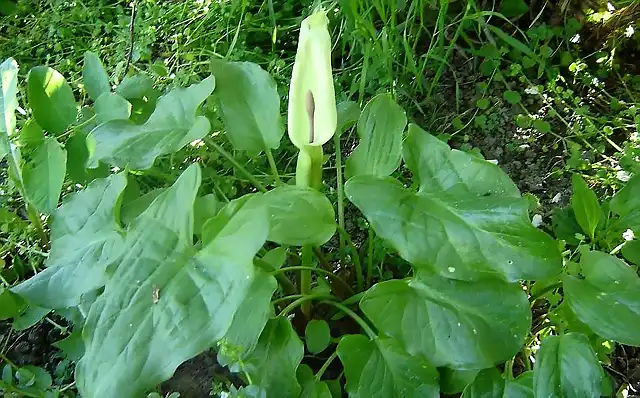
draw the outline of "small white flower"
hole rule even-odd
[[[619,170],[616,174],[617,179],[621,181],[626,182],[630,180],[631,176],[627,171],[623,170]]]
[[[551,200],[551,203],[559,203],[561,199],[562,196],[561,193],[557,193]]]
[[[624,232],[623,232],[622,236],[625,241],[630,241],[634,239],[635,237],[634,232],[630,229],[628,229]]]
[[[541,226],[543,222],[542,216],[539,214],[535,214],[532,218],[532,223],[535,228],[536,226],[536,228]]]
[[[572,37],[570,41],[575,44],[580,42],[581,36],[580,38],[580,34],[576,34],[576,35]]]
[[[630,37],[635,33],[634,27],[631,25],[630,25],[626,28],[625,32],[625,36],[629,38]]]
[[[533,87],[526,88],[524,91],[526,94],[535,95],[539,94],[539,90],[538,90],[537,86],[531,86]]]

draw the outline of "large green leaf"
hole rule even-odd
[[[625,187],[615,194],[610,203],[610,209],[616,214],[620,216],[620,219],[618,225],[620,229],[624,229],[629,228],[635,231],[640,231],[640,175],[637,175],[628,181]]]
[[[66,168],[67,155],[65,151],[55,138],[49,136],[36,152],[34,158],[23,167],[23,177],[25,185],[25,190],[30,202],[42,213],[51,213],[56,209],[64,181]]]
[[[605,338],[629,345],[640,346],[640,329],[628,325],[640,325],[640,280],[634,269],[615,257],[601,252],[588,252],[582,254],[581,261],[582,273],[585,279],[579,279],[573,276],[565,276],[563,281],[565,298],[578,319],[586,324],[596,333]]]
[[[360,141],[358,146],[346,161],[346,172],[348,176],[363,175],[372,175],[381,177],[390,175],[400,164],[402,153],[402,139],[407,120],[404,110],[387,94],[382,94],[373,98],[364,108],[357,124],[357,131]]]
[[[7,58],[0,66],[0,135],[7,136],[11,136],[14,132],[16,123],[15,112],[18,106],[17,95],[17,83],[18,65],[13,58]],[[0,139],[4,147],[8,141],[3,137]],[[8,148],[4,149],[8,152]]]
[[[92,100],[96,101],[102,94],[111,92],[111,87],[109,82],[109,78],[97,54],[89,51],[86,51],[84,55],[84,63],[82,72],[83,78],[83,82],[85,89]]]
[[[536,361],[534,371],[534,389],[535,397],[562,398],[599,398],[601,381],[604,376],[602,368],[586,337],[578,333],[570,333],[559,336],[549,336],[543,340],[540,349],[536,355]]]
[[[265,209],[246,207],[235,213],[213,238],[198,250],[193,244],[193,205],[200,182],[200,169],[192,164],[173,185],[158,196],[147,209],[128,226],[122,255],[109,266],[110,277],[104,287],[104,291],[90,307],[83,333],[86,350],[84,357],[78,362],[76,378],[79,390],[83,395],[105,397],[138,397],[146,390],[169,378],[180,363],[198,354],[226,336],[243,301],[251,294],[256,274],[252,258],[266,241],[268,230],[268,218]]]
[[[292,327],[288,319],[280,316],[269,320],[261,334],[257,345],[254,350],[245,361],[243,369],[250,378],[252,383],[265,389],[268,397],[297,398],[302,390],[296,378],[296,370],[305,354],[303,344]]]
[[[94,181],[84,190],[74,195],[54,213],[51,227],[52,247],[46,264],[48,268],[13,289],[33,303],[44,307],[59,309],[79,304],[81,295],[104,285],[107,277],[105,273],[107,266],[121,254],[122,240],[116,220],[116,208],[126,184],[126,176],[120,174],[104,179]]]
[[[468,385],[462,394],[462,398],[533,398],[533,372],[529,371],[524,373],[514,380],[505,380],[496,368],[490,368],[482,371],[477,375],[472,384]]]
[[[346,390],[351,398],[361,397],[366,398],[427,398],[440,396],[437,370],[424,357],[408,355],[393,339],[382,337],[377,338],[373,341],[362,335],[350,335],[342,338],[338,344],[337,353],[344,366],[346,381]]]
[[[277,286],[275,279],[265,272],[257,268],[252,284],[249,289],[251,293],[244,298],[242,303],[235,313],[231,325],[224,336],[218,343],[217,359],[220,364],[224,365],[238,373],[241,369],[241,364],[254,349],[262,331],[274,311],[270,301]]]
[[[573,194],[571,200],[573,210],[578,223],[586,235],[593,239],[595,230],[603,215],[595,193],[590,189],[582,177],[574,173],[572,181]]]
[[[187,88],[174,89],[159,99],[156,109],[147,121],[143,125],[138,125],[126,120],[112,120],[93,129],[87,138],[90,156],[88,166],[93,168],[98,166],[99,161],[124,168],[145,169],[151,167],[156,157],[176,151],[190,142],[201,138],[208,133],[210,126],[208,119],[203,116],[197,116],[196,112],[201,103],[210,95],[214,88],[214,78],[210,77]]]
[[[297,246],[310,245],[321,245],[327,242],[335,232],[336,227],[334,209],[327,197],[314,189],[296,186],[281,186],[264,194],[254,205],[267,207],[270,214],[270,227],[269,240],[277,243]]]
[[[224,122],[227,132],[227,136],[236,150],[245,150],[256,153],[269,148],[278,148],[284,131],[280,116],[280,98],[277,91],[276,84],[272,77],[258,65],[248,62],[232,62],[216,59],[211,62],[212,73],[216,78],[217,85],[214,95],[220,115]]]
[[[42,66],[38,66],[30,70],[27,79],[27,92],[29,104],[33,112],[34,117],[40,126],[50,133],[59,134],[65,131],[77,118],[78,110],[71,87],[60,73],[50,67]]]
[[[420,273],[411,280],[394,280],[375,284],[365,295],[359,305],[381,333],[391,336],[402,344],[410,355],[422,355],[435,365],[463,369],[478,369],[493,366],[512,357],[520,350],[531,325],[531,313],[526,295],[518,285],[495,280],[472,282],[459,281]]]
[[[460,151],[452,150],[444,143],[411,124],[404,146],[406,164],[421,184],[418,193],[404,187],[396,180],[371,176],[357,176],[350,179],[345,186],[346,195],[365,215],[378,235],[388,241],[402,257],[417,268],[433,269],[445,277],[463,280],[476,280],[484,278],[500,278],[510,282],[522,279],[539,279],[558,273],[561,266],[560,253],[553,239],[533,226],[528,217],[528,203],[519,194],[514,184],[497,166]]]

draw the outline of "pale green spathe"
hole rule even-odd
[[[331,64],[331,39],[327,28],[328,20],[324,11],[316,11],[302,22],[296,56],[292,74],[289,94],[288,117],[288,135],[295,146],[301,149],[305,146],[320,146],[327,142],[334,134],[337,122],[337,114]]]

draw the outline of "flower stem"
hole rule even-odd
[[[320,381],[322,376],[329,366],[337,356],[337,351],[334,351],[331,355],[324,363],[318,371],[316,375],[315,376],[316,381]]]
[[[302,263],[304,268],[301,270],[300,277],[300,286],[301,294],[306,295],[310,294],[311,288],[311,270],[310,272],[312,261],[312,251],[311,246],[306,245],[302,249]],[[311,302],[307,302],[302,305],[302,311],[305,316],[309,317],[311,313]]]
[[[282,182],[278,173],[277,167],[272,153],[270,148],[267,147],[265,151],[265,152],[267,156],[271,171],[275,179],[277,185],[281,185],[283,183]]]
[[[321,268],[314,267],[300,266],[291,266],[289,267],[281,268],[274,271],[271,273],[274,275],[278,273],[297,270],[307,270],[311,272],[316,272],[325,275],[339,283],[352,295],[355,294],[352,289],[343,279],[336,275],[332,273]]]
[[[340,228],[344,229],[345,222],[344,213],[344,187],[343,180],[342,161],[340,141],[340,134],[334,134],[334,141],[336,161],[337,197],[337,202],[338,224]],[[339,237],[339,245],[340,265],[344,264],[345,240],[341,234]]]

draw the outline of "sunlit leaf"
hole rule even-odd
[[[30,70],[27,79],[27,93],[29,104],[33,112],[34,117],[40,126],[47,131],[56,134],[60,134],[66,130],[77,118],[78,110],[71,87],[60,73],[50,67],[42,66],[38,66]]]
[[[106,92],[95,100],[94,109],[96,113],[96,122],[99,124],[114,120],[127,120],[131,113],[131,104],[125,99],[116,93]]]
[[[584,232],[586,234],[593,239],[595,230],[602,217],[604,216],[595,193],[590,189],[582,177],[574,173],[572,181],[573,193],[571,201],[573,210],[578,223]]]
[[[217,83],[214,95],[220,116],[224,122],[226,130],[226,135],[236,150],[245,150],[256,153],[271,148],[279,148],[281,138],[284,132],[280,116],[280,98],[277,91],[276,84],[272,77],[257,64],[246,62],[232,62],[216,59],[211,61],[211,69]]]

